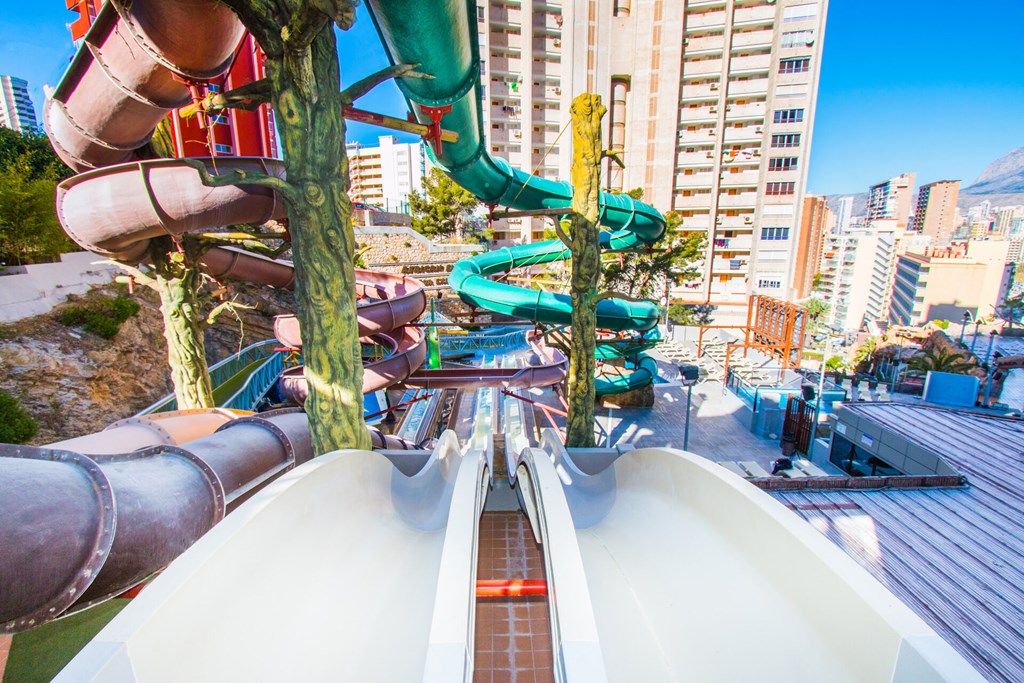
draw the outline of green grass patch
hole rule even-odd
[[[128,604],[128,599],[113,599],[73,615],[43,625],[30,631],[15,634],[3,678],[3,683],[45,683],[52,680],[90,640]]]
[[[38,424],[32,417],[25,412],[17,398],[0,390],[0,443],[24,444],[35,436],[38,430]]]
[[[111,339],[116,336],[125,321],[139,312],[140,306],[137,302],[127,296],[119,295],[113,298],[105,298],[101,300],[85,304],[76,304],[67,306],[58,312],[58,320],[63,324],[70,327],[81,327],[88,332],[95,334],[105,339]]]

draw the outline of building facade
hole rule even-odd
[[[830,327],[848,333],[859,331],[867,323],[887,319],[889,310],[893,279],[898,253],[900,239],[904,231],[892,220],[876,221],[866,227],[854,228],[841,233],[833,231],[826,237],[821,265],[823,298],[830,306],[827,321]]]
[[[0,126],[6,127],[19,132],[36,132],[39,128],[33,104],[28,91],[28,84],[26,80],[19,78],[5,75],[0,77]]]
[[[866,214],[867,221],[884,220],[894,219],[899,227],[908,227],[912,205],[912,197],[916,175],[912,173],[906,173],[874,185],[869,188],[869,193]]]
[[[900,325],[922,324],[932,320],[960,320],[965,311],[970,312],[975,318],[993,314],[1012,286],[1014,267],[1012,263],[1007,263],[1010,247],[1009,241],[972,241],[965,244],[931,248],[922,254],[906,253],[899,258],[896,270],[889,316],[890,323]]]
[[[912,230],[933,237],[936,244],[949,242],[956,227],[957,214],[956,210],[960,180],[942,180],[922,185],[919,189],[916,206],[911,225]]]
[[[698,2],[603,0],[526,0],[516,3],[494,0],[477,8],[489,150],[521,169],[546,177],[568,179],[571,156],[569,109],[572,96],[584,92],[599,93],[610,109],[603,122],[606,147],[623,150],[624,170],[607,161],[603,169],[603,187],[612,191],[643,188],[644,199],[663,211],[679,211],[683,230],[706,232],[709,241],[702,278],[673,294],[693,303],[711,302],[744,314],[747,295],[757,292],[790,299],[795,292],[792,274],[811,142],[827,0],[705,0]],[[536,221],[495,225],[497,239],[526,241],[540,237],[546,224]]]
[[[818,273],[820,268],[825,236],[835,222],[835,215],[828,207],[825,197],[816,195],[807,195],[804,199],[800,228],[797,234],[797,247],[794,271],[794,283],[795,295],[798,300],[808,297],[811,293],[814,277]]]
[[[353,201],[366,203],[393,213],[408,213],[408,197],[411,192],[422,192],[423,187],[422,180],[427,170],[427,162],[422,142],[401,143],[395,136],[379,136],[377,146],[364,146],[358,143],[348,143],[347,148],[351,186],[349,191]]]

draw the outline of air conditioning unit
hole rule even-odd
[[[716,107],[711,107],[709,112],[713,114],[718,112],[718,108]]]
[[[713,152],[707,152],[706,154],[706,158],[711,159],[715,158]]]
[[[554,94],[559,95],[561,95],[561,88],[559,87],[555,87],[554,90]]]
[[[745,224],[752,224],[753,220],[752,216],[746,215],[748,216],[744,216],[744,220],[743,218]]]
[[[719,89],[719,84],[717,83],[713,83],[710,85],[710,89],[714,91]]]
[[[755,133],[757,133],[759,134],[763,132],[763,127],[758,126],[758,127],[755,128]]]

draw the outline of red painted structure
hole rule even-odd
[[[201,114],[187,119],[181,118],[176,111],[171,113],[171,131],[178,157],[242,156],[279,157],[272,109],[265,104],[254,111],[230,110],[214,115]],[[264,67],[265,56],[254,39],[246,34],[237,48],[232,66],[227,75],[197,85],[200,97],[207,90],[226,91],[261,79],[265,76]],[[67,8],[77,14],[78,18],[69,24],[72,39],[77,42],[85,36],[98,15],[104,0],[65,0]]]

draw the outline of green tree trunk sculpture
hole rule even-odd
[[[600,253],[598,234],[600,167],[603,152],[600,122],[606,111],[599,95],[583,94],[576,97],[571,104],[573,151],[571,179],[573,185],[572,218],[570,231],[572,262],[571,282],[572,326],[568,383],[568,413],[566,431],[566,445],[572,447],[591,447],[595,446],[594,423],[595,385],[594,380],[596,336],[596,307],[599,299]]]
[[[306,405],[315,452],[319,454],[342,448],[370,448],[370,438],[363,421],[361,349],[356,314],[352,206],[347,193],[349,182],[339,68],[333,23],[346,31],[355,19],[355,4],[348,0],[226,0],[266,52],[266,74],[283,148],[287,180],[242,173],[203,179],[220,184],[252,183],[271,187],[281,195],[288,208],[296,282],[297,313],[303,339],[303,357],[309,393]]]

